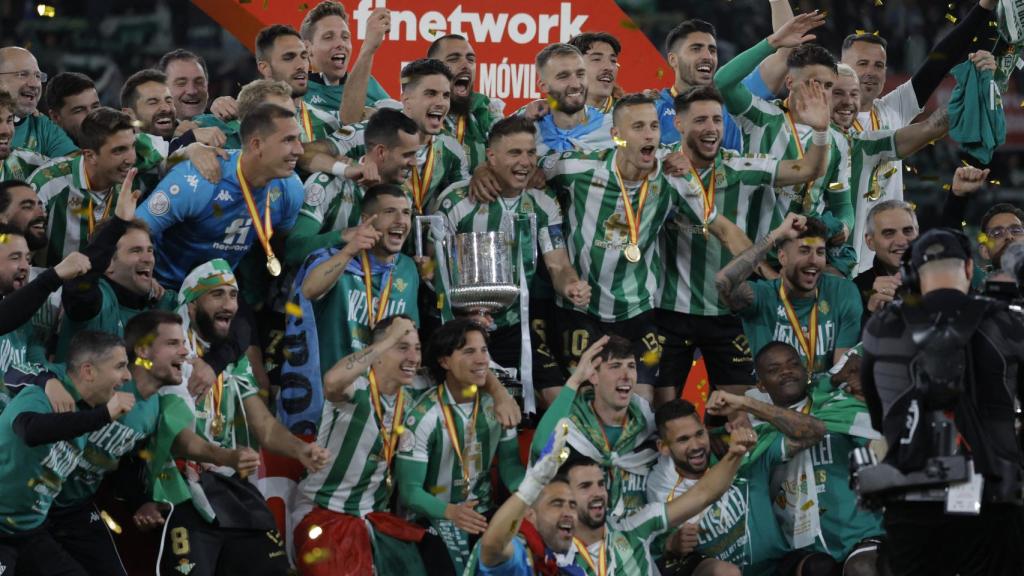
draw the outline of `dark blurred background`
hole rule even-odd
[[[52,18],[38,15],[40,2],[23,0],[0,0],[0,45],[17,44],[32,48],[45,72],[77,71],[88,74],[97,81],[103,103],[115,104],[122,80],[134,71],[154,64],[163,53],[175,47],[189,48],[205,57],[210,71],[210,97],[236,93],[239,87],[257,75],[252,55],[227,32],[187,0],[43,0],[56,11]],[[797,12],[816,9],[828,10],[828,22],[818,41],[838,54],[842,38],[856,30],[876,31],[889,40],[889,88],[903,81],[925,59],[932,44],[952,26],[950,19],[963,17],[975,1],[900,0],[799,0],[794,8]],[[670,28],[685,18],[700,17],[717,26],[720,64],[771,33],[768,0],[618,0],[620,5],[659,48]],[[964,218],[975,224],[983,208],[998,200],[1021,203],[1024,198],[1024,112],[1021,108],[1024,73],[1018,72],[1003,103],[1007,114],[1008,141],[993,160],[990,186],[972,206],[972,212]],[[945,193],[943,187],[960,161],[955,144],[947,140],[918,153],[906,163],[917,172],[904,174],[908,198],[918,204],[922,225],[928,225],[935,217]],[[949,78],[931,105],[944,104],[953,85]]]

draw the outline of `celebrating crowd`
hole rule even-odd
[[[730,575],[1019,574],[1023,569],[1024,507],[1009,504],[997,524],[981,521],[949,540],[859,497],[851,483],[851,455],[892,449],[875,412],[884,385],[860,374],[869,334],[885,334],[885,311],[918,302],[939,273],[963,293],[1020,276],[1024,212],[1012,203],[991,205],[980,222],[963,222],[967,205],[990,177],[985,166],[1005,135],[999,95],[1015,66],[1015,47],[995,43],[996,0],[981,0],[934,47],[909,80],[886,92],[886,37],[858,30],[833,54],[815,42],[827,15],[813,10],[795,15],[787,0],[773,0],[763,40],[720,64],[713,22],[686,19],[671,30],[663,50],[674,75],[670,86],[620,87],[618,59],[631,49],[605,30],[545,46],[535,57],[541,99],[514,111],[476,91],[476,55],[467,38],[446,34],[401,70],[401,94],[389,95],[374,77],[374,57],[392,26],[387,8],[373,10],[357,56],[345,5],[329,0],[310,6],[299,27],[268,25],[254,39],[258,78],[208,103],[209,72],[201,55],[179,48],[124,80],[119,102],[104,106],[90,77],[70,71],[48,77],[28,48],[0,47],[0,482],[0,574],[122,576],[129,574],[262,575]],[[920,231],[914,205],[903,200],[903,160],[949,135],[972,159],[947,170],[942,230]],[[507,302],[465,302],[457,272],[472,265],[455,247],[461,234],[497,236],[491,260],[509,266]],[[706,367],[711,394],[698,407],[681,396],[698,359]],[[923,115],[926,102],[950,73],[958,83],[949,106]],[[908,541],[932,542],[928,555],[906,553]],[[975,246],[960,230],[966,223],[982,230]],[[1006,356],[1024,357],[1022,340]]]

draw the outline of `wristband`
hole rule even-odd
[[[344,177],[346,171],[348,167],[348,165],[340,161],[336,161],[332,166],[331,171],[332,174],[339,177]]]
[[[818,131],[816,130],[812,132],[812,136],[811,141],[813,145],[824,146],[828,144],[828,131]]]

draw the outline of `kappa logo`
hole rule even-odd
[[[319,95],[314,95],[309,99],[309,103],[314,105],[326,103],[325,102]]]
[[[96,512],[90,512],[89,518],[89,522],[91,523],[98,522],[100,521],[100,517],[98,513]]]
[[[233,202],[233,198],[227,190],[222,189],[216,197],[215,200],[222,202]]]
[[[186,559],[181,559],[175,569],[182,574],[186,576],[194,569],[195,563],[190,562]]]

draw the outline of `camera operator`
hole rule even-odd
[[[857,468],[853,477],[864,500],[879,500],[885,505],[884,524],[889,538],[879,563],[887,563],[892,575],[1006,575],[1023,573],[1024,509],[1021,498],[1022,457],[1015,431],[1015,413],[1021,402],[1020,369],[1024,354],[1024,316],[1016,306],[984,296],[968,295],[973,269],[969,240],[959,231],[939,229],[927,231],[912,244],[900,273],[912,292],[872,316],[865,329],[862,385],[874,428],[882,432],[890,448],[882,464]]]

